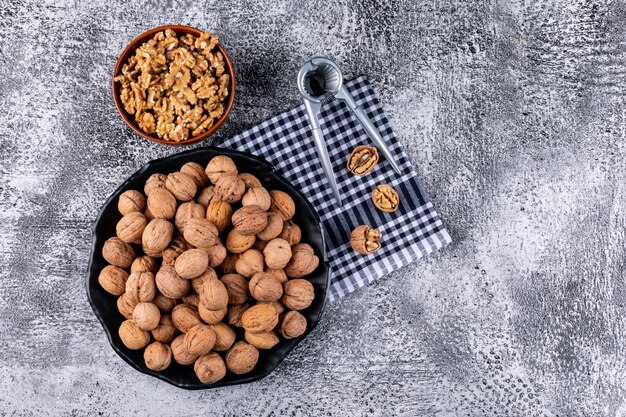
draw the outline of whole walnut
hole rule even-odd
[[[129,349],[133,350],[137,350],[145,347],[150,341],[150,336],[148,332],[141,329],[130,320],[125,320],[120,326],[118,333],[121,340],[124,345]]]
[[[279,338],[274,331],[252,332],[246,331],[244,335],[246,341],[258,349],[270,349],[280,342]]]
[[[281,300],[286,307],[293,310],[302,310],[310,306],[314,298],[314,290],[313,286],[309,281],[302,279],[292,279],[283,284],[284,293]]]
[[[280,316],[279,322],[277,326],[277,330],[282,334],[285,339],[290,339],[298,337],[302,335],[306,331],[307,327],[307,320],[302,314],[297,311],[290,311]]]
[[[203,274],[208,269],[208,256],[206,252],[200,249],[189,249],[180,255],[175,262],[175,270],[181,278],[188,279],[196,278]]]
[[[167,248],[171,241],[174,231],[174,225],[170,222],[164,219],[159,218],[155,218],[145,227],[142,238],[142,246],[145,252],[160,252]]]
[[[124,216],[132,212],[142,212],[145,207],[145,199],[144,195],[140,192],[135,190],[127,190],[120,195],[118,199],[118,209],[120,213]]]
[[[120,219],[116,226],[116,235],[122,240],[127,243],[137,244],[141,243],[142,235],[144,230],[148,223],[148,222],[142,213],[138,212],[131,212]]]
[[[155,276],[150,272],[136,272],[130,274],[126,282],[125,292],[131,297],[138,302],[145,302],[152,301],[156,294]]]
[[[283,230],[284,224],[282,218],[278,213],[274,212],[269,212],[267,215],[268,222],[267,225],[261,232],[257,233],[257,237],[263,241],[268,241],[275,238],[279,236]]]
[[[281,284],[286,283],[288,279],[287,275],[283,269],[275,269],[267,268],[266,267],[265,272],[272,274],[276,280],[278,280]]]
[[[202,293],[204,283],[210,279],[217,279],[218,277],[216,271],[212,267],[208,267],[205,272],[196,278],[192,279],[191,284],[194,291],[198,294]]]
[[[146,182],[144,188],[144,194],[149,195],[155,190],[161,188],[165,189],[165,184],[167,179],[166,175],[159,173],[155,173],[150,176]]]
[[[275,238],[268,242],[263,251],[263,254],[265,258],[265,262],[270,269],[283,269],[290,260],[292,256],[292,252],[290,244],[286,240],[279,238]]]
[[[138,301],[128,294],[124,293],[117,299],[117,303],[118,311],[127,319],[132,319],[132,315],[134,308],[138,302]]]
[[[234,229],[227,234],[225,245],[227,250],[235,254],[239,254],[242,253],[253,246],[256,240],[256,236],[245,236],[240,234]]]
[[[250,344],[243,341],[239,341],[232,346],[225,356],[225,360],[227,369],[236,374],[244,374],[250,372],[256,365],[258,361],[259,355],[258,349]]]
[[[229,203],[236,203],[241,199],[246,189],[243,181],[236,175],[225,173],[220,176],[215,184],[214,198],[225,201]]]
[[[222,379],[226,374],[226,367],[224,361],[219,354],[212,352],[197,359],[194,364],[194,370],[199,380],[205,384],[212,384]]]
[[[176,337],[171,343],[171,347],[172,355],[175,361],[176,362],[181,365],[190,365],[194,363],[198,358],[197,356],[193,355],[187,351],[184,345],[184,334],[183,334]]]
[[[236,339],[236,334],[234,330],[228,325],[222,322],[211,325],[211,327],[214,331],[216,335],[216,341],[213,350],[218,351],[226,351],[232,346]]]
[[[253,332],[269,331],[273,329],[278,322],[278,314],[275,308],[270,304],[256,304],[245,311],[242,316],[242,325],[245,330]]]
[[[206,219],[200,219],[194,218],[189,220],[186,224],[183,236],[188,243],[198,248],[203,247],[210,247],[219,243],[218,231],[213,223]]]
[[[193,355],[200,356],[207,354],[213,349],[216,339],[216,335],[214,331],[211,327],[201,324],[199,324],[190,329],[185,335],[183,342],[186,351]]]
[[[182,233],[188,220],[194,218],[205,218],[206,212],[206,208],[200,204],[196,203],[192,201],[188,201],[181,204],[178,208],[175,215],[175,219],[174,223],[177,229]]]
[[[227,319],[227,324],[237,327],[242,327],[242,321],[241,319],[244,312],[250,307],[250,303],[246,303],[239,305],[232,305],[228,308]]]
[[[222,175],[225,174],[237,175],[238,171],[236,165],[230,157],[222,155],[219,155],[212,158],[205,169],[205,173],[211,182],[215,184]]]
[[[105,260],[112,265],[125,269],[130,267],[135,257],[135,252],[133,248],[119,238],[117,237],[111,237],[105,241],[102,250],[102,255]]]
[[[100,273],[98,279],[99,284],[104,290],[113,295],[122,295],[125,291],[126,282],[128,278],[128,273],[124,270],[118,267],[111,265],[107,265]]]
[[[210,221],[217,227],[218,231],[222,231],[228,228],[231,223],[232,209],[230,204],[224,201],[218,200],[213,200],[208,204],[206,211],[206,218]]]
[[[220,266],[221,269],[224,274],[235,273],[236,273],[236,263],[240,255],[240,254],[228,252],[225,258]]]
[[[177,257],[190,248],[190,245],[186,242],[182,236],[176,235],[169,244],[167,248],[162,251],[163,263],[174,267]]]
[[[295,204],[292,198],[286,193],[278,190],[274,190],[270,192],[271,199],[271,203],[270,210],[276,212],[281,215],[282,219],[286,221],[292,218],[295,213]]]
[[[301,239],[301,230],[299,226],[290,220],[284,223],[282,230],[279,234],[278,237],[286,240],[292,246],[293,246],[299,243]]]
[[[244,236],[256,235],[258,233],[264,230],[268,222],[267,212],[260,207],[255,205],[248,205],[241,208],[234,212],[232,216],[232,223],[235,230],[240,234]]]
[[[208,324],[216,324],[222,321],[226,315],[229,309],[225,308],[218,310],[208,310],[201,301],[198,305],[198,311],[202,320]]]
[[[248,278],[252,277],[255,273],[263,271],[264,267],[264,259],[263,254],[259,251],[255,249],[248,249],[239,256],[235,264],[235,268],[238,274],[244,277]]]
[[[315,255],[312,247],[308,244],[298,244],[292,247],[292,255],[291,259],[284,269],[287,275],[292,278],[301,278],[313,272],[319,266],[319,258]]]
[[[252,297],[258,301],[263,301],[267,302],[279,300],[283,294],[283,285],[271,274],[263,272],[258,272],[250,279],[249,286],[249,290]]]
[[[177,329],[174,325],[170,315],[168,314],[162,314],[160,319],[159,324],[155,329],[151,331],[153,338],[158,341],[164,343],[171,343],[174,339],[177,333]]]
[[[131,273],[134,272],[149,272],[156,273],[158,270],[158,265],[156,261],[150,256],[144,255],[135,259],[131,265],[130,269]]]
[[[200,294],[199,292],[201,302],[208,310],[221,310],[227,307],[228,301],[228,293],[223,283],[217,279],[208,279],[203,285]]]
[[[171,362],[172,356],[171,348],[167,345],[158,341],[152,343],[147,346],[144,352],[144,361],[147,367],[152,370],[156,371],[160,371],[164,370],[168,368]]]
[[[203,205],[201,206],[207,207],[213,199],[215,191],[215,187],[214,186],[211,186],[204,188],[199,192],[197,198],[196,196],[196,201],[197,203]]]
[[[172,309],[171,317],[173,322],[176,328],[183,333],[185,333],[198,324],[202,324],[198,311],[193,307],[187,304],[179,304]]]
[[[180,277],[173,266],[167,265],[162,265],[155,277],[156,285],[159,291],[165,296],[169,298],[176,299],[185,296],[189,291],[191,286],[189,281]]]
[[[184,173],[193,179],[197,187],[204,187],[208,182],[208,178],[203,167],[199,164],[195,162],[188,162],[181,167],[180,172]]]
[[[262,187],[262,183],[261,182],[257,177],[252,174],[248,173],[241,173],[240,175],[239,173],[239,178],[243,181],[247,189],[254,187]]]
[[[193,200],[197,191],[197,186],[193,178],[182,172],[174,172],[167,175],[166,186],[167,190],[171,192],[178,201],[188,201]]]
[[[265,188],[261,186],[252,187],[247,190],[242,198],[242,206],[254,205],[258,206],[264,211],[269,210],[271,203],[271,198],[269,192]]]
[[[220,242],[210,247],[202,248],[207,253],[209,261],[209,266],[214,268],[221,265],[225,259],[227,255],[227,250],[225,246]]]
[[[162,312],[170,312],[174,308],[177,303],[176,299],[169,298],[165,296],[159,292],[157,293],[152,301],[159,309]],[[155,284],[156,282],[156,276],[155,278]]]
[[[171,219],[175,217],[177,203],[175,197],[171,192],[164,188],[158,188],[148,193],[147,203],[147,207],[154,218]]]
[[[139,302],[135,307],[133,311],[133,321],[140,329],[149,331],[157,328],[159,324],[161,314],[158,308],[155,304],[148,302]]]
[[[249,299],[248,283],[246,279],[242,276],[238,274],[227,274],[222,276],[220,280],[224,285],[227,291],[228,295],[228,304],[235,305],[244,303]]]

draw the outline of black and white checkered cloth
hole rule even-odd
[[[328,295],[329,301],[340,298],[376,280],[381,277],[447,245],[451,239],[398,142],[383,111],[377,95],[364,76],[344,83],[358,104],[362,106],[381,134],[399,164],[402,174],[396,174],[383,156],[373,172],[362,177],[351,174],[346,168],[347,157],[357,145],[372,143],[354,115],[345,104],[338,100],[323,105],[320,121],[340,191],[343,196],[343,206],[337,205],[318,159],[304,104],[272,118],[223,142],[223,146],[249,152],[264,158],[308,198],[322,219],[327,237],[327,247],[332,277]],[[382,232],[382,249],[365,257],[353,251],[349,243],[351,232],[359,224],[369,224]],[[400,195],[401,205],[395,213],[384,213],[377,210],[371,200],[371,192],[375,186],[382,183],[392,185]]]

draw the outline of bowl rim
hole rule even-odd
[[[89,257],[89,261],[84,282],[88,300],[92,310],[97,318],[105,333],[109,343],[118,356],[136,370],[142,373],[159,379],[179,388],[190,390],[201,390],[250,383],[264,378],[273,372],[276,368],[289,354],[299,344],[314,330],[323,315],[328,299],[328,293],[331,283],[331,266],[328,259],[325,231],[319,215],[307,198],[279,173],[274,166],[261,157],[245,152],[213,146],[204,146],[148,161],[119,185],[109,196],[102,205],[91,227],[92,241]],[[173,157],[187,156],[196,153],[200,153],[207,151],[222,155],[232,155],[252,159],[261,164],[266,166],[279,182],[291,191],[297,193],[317,222],[319,228],[323,250],[321,262],[326,266],[325,288],[321,302],[319,313],[316,319],[310,323],[306,331],[299,338],[291,339],[293,343],[288,346],[281,359],[272,367],[257,375],[249,376],[241,375],[242,379],[233,381],[219,381],[213,384],[195,385],[177,382],[156,371],[142,369],[115,343],[102,315],[96,307],[90,287],[90,282],[94,273],[94,263],[98,240],[97,226],[103,218],[106,208],[123,192],[125,188],[132,180],[146,171],[153,165],[163,162]]]
[[[112,91],[114,102],[118,112],[129,127],[138,134],[146,139],[159,143],[169,145],[186,145],[196,143],[205,140],[213,134],[226,120],[233,106],[235,96],[236,84],[236,78],[232,62],[222,45],[221,40],[217,45],[217,49],[223,54],[226,70],[230,76],[229,87],[230,90],[224,113],[210,129],[200,135],[178,142],[165,140],[156,136],[150,135],[142,131],[136,123],[126,111],[121,101],[119,84],[114,79],[119,75],[123,66],[126,62],[131,54],[137,49],[139,45],[149,40],[158,32],[170,29],[179,34],[191,34],[195,36],[199,36],[204,32],[194,27],[180,25],[163,25],[144,32],[134,38],[124,49],[117,60],[113,72],[112,81]]]

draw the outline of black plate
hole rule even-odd
[[[323,229],[318,215],[302,194],[292,187],[286,180],[276,173],[271,165],[260,158],[241,152],[213,147],[205,147],[184,152],[168,157],[149,162],[122,184],[106,201],[93,227],[93,241],[88,276],[86,282],[88,300],[102,325],[113,348],[119,356],[136,369],[184,389],[204,389],[250,382],[263,378],[271,372],[297,344],[305,338],[318,322],[324,307],[330,276],[325,247]],[[143,350],[133,351],[126,348],[119,338],[118,329],[124,318],[117,309],[116,297],[103,290],[98,283],[98,276],[102,268],[107,265],[101,254],[101,250],[106,239],[115,235],[115,226],[121,217],[117,209],[117,198],[123,192],[129,189],[143,190],[146,179],[153,173],[168,173],[176,171],[185,163],[192,161],[205,165],[214,155],[226,155],[232,158],[241,172],[248,172],[258,177],[266,188],[286,191],[293,199],[296,206],[295,222],[302,228],[302,241],[310,244],[321,260],[319,267],[310,275],[306,277],[315,287],[315,298],[313,304],[301,313],[308,319],[308,330],[301,337],[290,340],[281,339],[280,343],[271,350],[260,350],[259,362],[252,372],[244,375],[236,375],[229,372],[222,380],[210,385],[202,384],[196,377],[192,366],[180,366],[173,361],[169,368],[162,372],[155,372],[145,366],[143,358]]]

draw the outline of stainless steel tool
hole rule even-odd
[[[370,138],[392,166],[395,172],[400,173],[399,167],[393,158],[391,153],[374,125],[368,117],[362,107],[357,105],[355,101],[343,84],[343,77],[340,69],[337,64],[328,58],[320,57],[314,57],[303,65],[298,74],[297,80],[298,88],[303,99],[322,166],[338,203],[343,204],[339,192],[321,127],[319,121],[319,116],[322,105],[331,101],[335,98],[342,99],[354,113],[365,131]]]

